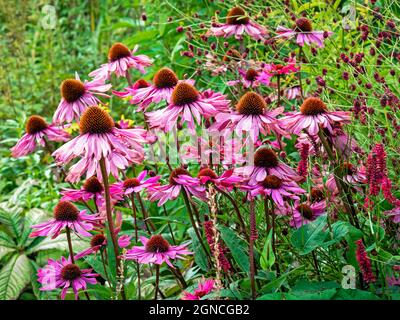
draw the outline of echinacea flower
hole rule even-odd
[[[300,97],[301,97],[301,93],[300,86],[294,86],[287,88],[285,92],[285,96],[286,96],[288,100],[292,100],[297,98]]]
[[[67,227],[78,234],[85,236],[93,236],[89,231],[93,230],[95,226],[97,226],[102,218],[97,215],[92,215],[86,214],[86,210],[79,211],[75,205],[68,201],[61,201],[54,207],[54,217],[46,222],[33,225],[32,228],[37,230],[32,231],[30,235],[31,238],[41,236],[52,236],[52,239],[56,238],[61,232],[63,230]]]
[[[148,106],[152,103],[158,103],[162,101],[168,101],[176,85],[181,82],[176,75],[171,69],[164,67],[157,71],[154,76],[152,84],[146,85],[142,82],[141,86],[135,89],[130,87],[125,88],[126,92],[116,93],[121,97],[126,97],[130,96],[130,104],[136,104],[139,106],[138,111],[146,111]],[[195,82],[189,79],[188,83],[192,84]]]
[[[139,79],[131,86],[126,87],[125,90],[120,92],[116,91],[112,91],[113,94],[119,97],[124,99],[127,98],[131,104],[133,104],[137,103],[137,99],[134,98],[139,89],[147,88],[151,86],[151,84],[145,80],[143,79]],[[145,111],[148,104],[139,103],[139,107],[136,110],[136,112],[140,112]],[[152,100],[148,100],[149,103]]]
[[[241,83],[242,84],[244,88],[251,88],[258,87],[260,83],[258,79],[259,79],[259,71],[255,70],[256,69],[249,68],[247,71],[240,68],[238,70],[240,78],[237,80],[232,80],[227,82],[228,85],[231,86]]]
[[[313,31],[312,24],[310,20],[304,17],[296,20],[294,27],[292,29],[281,26],[278,26],[277,31],[278,35],[275,37],[289,39],[295,37],[296,39],[296,43],[303,48],[304,44],[310,45],[314,43],[319,47],[324,47],[323,40],[334,33],[330,31]]]
[[[160,176],[151,177],[145,180],[147,174],[147,170],[142,171],[137,177],[133,178],[128,178],[123,181],[114,183],[110,185],[110,194],[113,198],[121,200],[123,199],[123,196],[129,195],[133,193],[138,193],[145,189],[152,188],[158,186],[158,181],[160,178]]]
[[[260,133],[265,134],[270,134],[272,131],[278,134],[287,135],[279,126],[276,117],[283,112],[284,108],[280,107],[270,110],[267,109],[267,105],[262,96],[254,92],[246,92],[240,99],[236,106],[236,110],[229,113],[218,113],[215,117],[215,123],[210,128],[211,131],[215,130],[220,131],[224,129],[235,131],[238,136],[242,136],[243,131],[248,133],[253,142],[257,142]]]
[[[365,184],[367,182],[366,177],[366,170],[365,166],[361,166],[358,168],[354,165],[349,162],[345,161],[339,165],[338,169],[341,173],[342,179],[353,187],[359,192],[362,193],[362,189],[356,186],[361,184]],[[326,184],[327,188],[329,189],[331,193],[336,194],[340,193],[337,187],[335,178],[332,173],[328,178]]]
[[[95,79],[91,81],[87,81],[81,82],[78,73],[75,74],[75,79],[67,79],[62,82],[60,89],[62,98],[53,116],[53,122],[59,124],[66,123],[64,122],[70,123],[74,120],[77,121],[86,108],[92,105],[96,105],[101,102],[96,96],[110,97],[103,93],[107,91],[111,88],[111,84],[105,84],[103,79]]]
[[[135,246],[131,249],[126,252],[125,257],[128,260],[136,260],[142,264],[151,264],[149,263],[160,265],[165,262],[171,267],[174,268],[174,267],[170,260],[183,259],[182,255],[193,254],[187,248],[185,244],[177,246],[171,245],[160,235],[154,235],[149,238],[144,237],[140,237],[140,241],[142,242],[143,246]]]
[[[301,188],[293,181],[288,181],[281,179],[274,175],[267,175],[263,181],[259,182],[255,185],[242,185],[241,189],[249,192],[250,197],[254,198],[258,195],[261,195],[265,197],[269,197],[279,206],[284,206],[284,197],[289,198],[295,200],[299,200],[298,194],[307,192]]]
[[[298,181],[302,179],[295,170],[279,160],[275,152],[271,149],[267,147],[261,147],[254,153],[254,163],[235,169],[235,173],[249,179],[249,185],[254,185],[265,180],[268,175],[273,175],[281,179],[291,181]]]
[[[14,147],[11,148],[12,156],[18,158],[26,155],[32,153],[35,149],[37,143],[43,147],[47,146],[46,145],[46,139],[59,142],[62,141],[68,141],[70,137],[68,133],[63,130],[52,124],[47,124],[44,118],[34,115],[30,116],[26,123],[26,132],[17,143]]]
[[[264,27],[254,22],[248,17],[243,9],[239,7],[235,7],[229,10],[225,24],[214,24],[210,29],[208,33],[215,36],[221,36],[225,38],[232,36],[235,36],[236,39],[241,39],[244,33],[248,34],[251,37],[256,40],[261,40],[267,36],[267,32]]]
[[[69,288],[72,288],[76,299],[78,299],[79,291],[87,289],[87,284],[96,284],[97,282],[96,278],[99,274],[92,273],[92,269],[80,269],[77,265],[72,263],[63,256],[60,261],[49,259],[47,265],[43,268],[38,270],[38,282],[42,284],[40,290],[45,291],[61,288],[61,298],[64,299]]]
[[[112,173],[114,177],[118,178],[118,171],[126,168],[131,163],[141,163],[144,157],[143,143],[147,142],[147,133],[143,128],[123,129],[116,128],[113,120],[109,114],[101,108],[96,106],[91,106],[83,113],[79,123],[80,131],[80,135],[65,144],[54,152],[53,155],[58,163],[67,163],[77,157],[81,158],[76,164],[71,167],[65,180],[72,182],[76,182],[86,172],[88,177],[95,175],[102,181],[100,161],[103,157],[106,164],[107,175]]]
[[[351,119],[350,113],[343,111],[329,111],[323,101],[316,97],[308,97],[302,104],[300,108],[300,112],[295,112],[279,119],[281,126],[290,132],[299,135],[302,130],[307,130],[310,135],[317,135],[321,126],[328,129],[329,132],[332,132],[332,125],[334,122],[349,123]]]
[[[211,99],[204,99],[200,93],[190,84],[186,82],[182,82],[177,84],[172,93],[167,107],[147,114],[147,115],[151,128],[158,128],[162,129],[166,132],[172,129],[177,123],[178,117],[180,117],[180,123],[182,126],[186,122],[189,129],[193,134],[195,131],[195,123],[200,124],[202,116],[206,118],[213,116],[217,113],[217,109],[213,105]]]
[[[204,279],[198,283],[198,285],[197,289],[195,289],[193,293],[188,292],[184,290],[183,296],[181,300],[201,300],[201,298],[210,293],[211,293],[214,288],[216,282],[212,279]]]
[[[61,200],[74,202],[79,201],[87,201],[91,199],[94,199],[97,206],[100,207],[104,204],[104,196],[103,194],[104,188],[101,182],[97,178],[96,176],[92,176],[86,180],[81,188],[77,190],[73,189],[66,188],[60,191],[63,196]]]
[[[131,236],[124,234],[125,235],[121,235],[118,239],[118,246],[121,248],[125,248],[129,246],[131,242],[132,236]]]
[[[201,185],[200,180],[191,176],[187,170],[183,168],[177,168],[171,172],[169,179],[169,184],[167,185],[156,187],[151,192],[149,199],[151,201],[159,200],[158,206],[162,206],[166,201],[176,199],[179,195],[181,193],[182,189],[186,191],[188,195],[192,195],[202,200],[206,200],[205,193],[205,187]]]
[[[271,64],[265,64],[259,75],[257,77],[257,81],[266,85],[270,85],[271,80],[274,76],[278,76],[287,75],[291,73],[295,72],[299,70],[296,66],[296,60],[292,58],[291,58],[286,65],[270,63]]]
[[[115,43],[110,49],[108,53],[108,63],[101,65],[101,67],[91,72],[89,76],[93,77],[96,79],[109,79],[111,74],[114,73],[118,77],[125,77],[128,70],[133,68],[139,70],[142,74],[146,73],[144,67],[148,67],[152,64],[152,60],[145,55],[134,55],[138,48],[138,45],[135,46],[133,50],[131,50],[122,43]]]
[[[197,177],[199,178],[202,184],[211,183],[225,190],[230,191],[232,190],[235,185],[242,181],[242,178],[234,175],[234,169],[230,169],[225,171],[219,176],[211,169],[207,167],[205,167],[200,170]]]
[[[218,92],[216,92],[210,89],[207,89],[207,90],[200,92],[200,98],[201,98],[203,102],[211,104],[218,112],[229,112],[230,110],[230,100],[227,99],[226,96]]]
[[[315,202],[311,204],[307,202],[301,203],[298,201],[296,201],[293,208],[292,218],[290,222],[290,225],[296,228],[298,228],[313,221],[320,216],[326,212],[326,201]]]
[[[104,234],[95,234],[91,239],[90,243],[90,247],[75,255],[74,254],[74,259],[77,260],[81,258],[92,254],[95,253],[100,250],[106,248],[107,242],[107,240]]]

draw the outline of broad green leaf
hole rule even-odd
[[[60,234],[56,239],[52,239],[48,237],[44,238],[40,243],[36,243],[27,249],[26,252],[28,255],[34,252],[45,250],[53,249],[57,249],[65,251],[68,251],[68,243],[65,234]],[[71,235],[72,245],[75,254],[89,247],[90,244],[88,240],[84,238],[79,238],[73,234]]]
[[[275,262],[275,256],[272,249],[272,229],[271,229],[266,239],[260,259],[260,264],[263,270],[268,270],[272,267]]]
[[[191,250],[193,252],[195,252],[194,258],[196,263],[203,271],[208,271],[207,258],[201,245],[192,227],[191,229],[188,229],[188,233],[191,239],[192,239]]]
[[[273,280],[261,288],[261,293],[272,293],[277,292],[286,280],[288,276],[303,268],[304,267],[300,266],[288,272]]]
[[[18,298],[22,290],[28,285],[31,280],[31,266],[29,260],[26,255],[22,254],[23,255],[16,255],[12,256],[10,260],[4,266],[0,272],[0,300],[14,300]]]
[[[309,253],[315,249],[323,244],[328,234],[324,229],[327,224],[326,218],[327,219],[326,215],[322,215],[316,220],[305,225],[294,231],[291,238],[291,242],[294,247],[299,251],[300,255],[304,255]]]
[[[336,294],[338,287],[339,289],[339,284],[333,281],[325,282],[312,282],[304,279],[300,279],[293,288],[291,294],[294,296],[287,299],[303,300],[307,299],[314,300],[327,300],[331,299]]]
[[[13,206],[11,207],[9,203],[5,202],[1,202],[3,203],[0,203],[0,223],[2,223],[7,229],[11,236],[17,239],[21,236],[23,226],[22,219],[23,219],[21,213],[22,213],[22,209],[17,206]]]
[[[100,252],[99,251],[96,255],[92,255],[85,257],[85,261],[92,267],[95,272],[101,275],[103,279],[107,280],[107,278],[102,261],[101,260]],[[107,275],[111,273],[110,272],[108,266],[106,266],[106,269]]]
[[[370,292],[357,289],[339,289],[337,293],[333,298],[335,300],[380,300],[380,298],[372,293]]]
[[[5,256],[10,253],[16,250],[16,249],[12,247],[8,247],[6,246],[0,245],[0,260]]]
[[[234,259],[243,272],[249,273],[250,267],[248,252],[248,246],[245,241],[238,237],[234,231],[227,227],[220,225],[216,228],[218,228],[221,234],[222,239],[229,249]]]
[[[362,232],[358,229],[353,226],[348,222],[344,221],[338,221],[332,225],[332,239],[324,243],[323,246],[329,246],[336,243],[340,242],[343,238],[349,235],[351,239],[356,240],[362,237]]]
[[[311,2],[308,2],[304,4],[299,7],[298,6],[297,12],[300,13],[307,10],[312,8],[314,7],[325,8],[327,5],[327,3],[322,1],[315,1]]]
[[[34,208],[25,213],[24,220],[23,230],[20,237],[18,242],[19,244],[20,245],[25,247],[29,245],[33,242],[33,238],[29,238],[29,235],[32,231],[32,225],[36,224],[42,221],[48,217],[49,215],[46,211],[36,208]]]

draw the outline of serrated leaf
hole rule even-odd
[[[0,300],[14,300],[18,298],[22,290],[28,285],[31,280],[31,266],[29,260],[26,255],[22,254],[22,255],[13,255],[6,265],[0,271]]]
[[[248,254],[248,247],[246,243],[242,239],[238,237],[236,233],[229,228],[221,225],[219,225],[218,228],[221,234],[222,239],[229,249],[234,259],[243,272],[249,273],[250,269],[250,266]]]

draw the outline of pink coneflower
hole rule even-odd
[[[162,206],[166,201],[176,199],[179,195],[182,189],[182,188],[190,195],[192,195],[202,200],[206,201],[205,191],[205,187],[201,185],[200,180],[191,176],[187,170],[183,168],[177,168],[171,172],[169,179],[169,184],[163,186],[155,187],[155,189],[150,196],[149,199],[151,201],[159,200],[158,206]]]
[[[56,150],[53,154],[58,163],[69,163],[73,158],[81,157],[81,160],[71,167],[67,176],[66,180],[72,182],[77,182],[82,175],[86,172],[88,177],[95,175],[101,179],[100,159],[104,158],[106,164],[107,174],[111,173],[118,179],[118,171],[126,168],[131,163],[141,163],[144,157],[143,143],[147,142],[146,138],[147,134],[145,130],[140,128],[130,129],[119,129],[115,127],[113,119],[106,111],[99,107],[95,106],[90,106],[83,114],[79,122],[80,130],[80,135],[75,138]]]
[[[109,79],[110,75],[114,72],[117,77],[125,77],[128,70],[133,68],[139,70],[144,75],[145,71],[144,67],[148,67],[152,64],[152,60],[145,55],[139,55],[135,56],[134,53],[138,50],[138,45],[135,46],[133,50],[131,50],[122,43],[115,43],[110,49],[108,55],[108,63],[101,65],[101,67],[91,72],[89,76],[93,77],[96,79]]]
[[[231,113],[220,113],[215,116],[216,122],[209,128],[212,130],[216,130],[220,131],[223,129],[234,130],[238,136],[242,137],[243,131],[248,132],[253,142],[257,141],[260,133],[265,134],[270,134],[271,131],[283,135],[287,135],[279,126],[276,117],[283,112],[284,108],[282,107],[276,108],[272,110],[267,110],[267,106],[265,101],[262,96],[254,92],[246,92],[240,99],[236,106],[236,111],[232,111]]]
[[[63,256],[60,261],[49,259],[47,265],[43,268],[38,270],[38,280],[43,286],[39,289],[43,291],[53,290],[58,288],[62,288],[61,294],[61,298],[64,299],[69,288],[72,288],[76,299],[78,299],[79,290],[86,290],[88,284],[97,284],[96,278],[99,274],[92,273],[92,269],[80,269],[77,265],[72,263]]]
[[[200,98],[201,98],[203,102],[211,104],[218,112],[229,112],[230,110],[230,100],[229,100],[225,97],[227,96],[217,92],[212,91],[214,90],[208,89],[200,93]]]
[[[11,148],[12,156],[18,158],[26,155],[32,153],[35,149],[37,143],[43,147],[47,146],[46,145],[46,139],[59,142],[62,141],[68,141],[70,137],[68,133],[52,124],[47,124],[44,118],[34,115],[29,117],[26,123],[26,132],[17,143],[14,147]]]
[[[156,104],[162,101],[169,101],[171,95],[176,85],[181,82],[176,75],[171,69],[164,67],[157,71],[153,78],[153,84],[146,86],[142,82],[143,86],[133,89],[129,87],[124,89],[127,91],[120,93],[119,96],[124,97],[131,96],[130,103],[140,105],[138,110],[142,111],[146,111],[148,106],[152,103]],[[184,81],[193,85],[194,81],[190,80]]]
[[[302,177],[299,177],[295,170],[282,162],[278,160],[276,153],[271,149],[267,147],[261,147],[254,153],[254,164],[245,166],[235,169],[236,173],[244,177],[249,179],[249,184],[254,186],[258,182],[262,182],[269,175],[274,175],[279,178],[284,180],[293,181],[291,180],[298,181],[302,179]]]
[[[131,86],[125,88],[125,91],[120,92],[116,91],[112,91],[113,94],[121,98],[129,98],[129,102],[132,104],[136,104],[137,103],[137,99],[135,99],[136,93],[140,93],[140,89],[147,88],[151,86],[151,83],[150,83],[143,79],[139,79]],[[136,112],[140,112],[145,111],[148,105],[151,101],[150,99],[148,104],[139,103],[138,106],[139,106],[136,110]]]
[[[300,97],[301,97],[301,91],[299,86],[293,86],[285,90],[285,96],[286,96],[288,100],[292,100],[297,98]]]
[[[132,236],[127,235],[125,234],[126,235],[121,235],[118,239],[118,245],[120,248],[124,248],[128,247],[131,243]]]
[[[83,257],[93,254],[102,249],[105,249],[107,244],[107,240],[105,236],[102,234],[95,234],[91,239],[90,243],[90,247],[77,254],[74,256],[74,260],[77,260]]]
[[[356,245],[357,247],[356,252],[356,256],[362,276],[365,282],[369,283],[377,281],[371,267],[371,263],[366,251],[362,240],[361,239],[356,241]]]
[[[311,204],[307,202],[301,203],[297,200],[294,205],[293,210],[292,218],[289,224],[293,227],[298,228],[313,221],[320,216],[326,212],[326,201],[315,202]]]
[[[98,180],[96,176],[94,176],[87,179],[79,190],[65,188],[60,192],[63,196],[60,200],[66,201],[70,201],[74,202],[79,201],[87,201],[94,198],[96,205],[100,207],[104,204],[104,197],[103,193],[104,189],[102,183]]]
[[[199,178],[201,183],[204,184],[210,182],[214,184],[218,187],[222,189],[227,191],[231,191],[234,187],[236,185],[243,180],[242,179],[242,178],[234,175],[234,169],[230,169],[225,171],[219,176],[211,169],[207,167],[205,167],[200,170],[198,174],[198,178]]]
[[[291,57],[286,65],[270,63],[271,64],[266,64],[257,78],[258,81],[266,85],[270,85],[271,80],[274,76],[278,76],[287,75],[291,73],[296,72],[299,70],[296,66],[296,60],[292,58]]]
[[[242,84],[244,88],[251,88],[258,87],[260,83],[258,78],[260,73],[257,70],[250,68],[247,71],[240,68],[238,70],[240,78],[236,80],[229,81],[226,83],[230,86],[232,86],[240,83]]]
[[[79,211],[75,205],[68,201],[60,201],[54,209],[54,217],[50,220],[46,222],[33,225],[32,228],[37,230],[31,232],[30,236],[31,238],[41,236],[52,236],[52,240],[60,234],[63,229],[68,228],[83,236],[93,236],[89,231],[93,230],[94,227],[98,225],[101,218],[97,215],[92,215],[86,214],[86,210]]]
[[[282,118],[279,120],[282,127],[288,131],[295,134],[300,134],[302,130],[307,130],[310,135],[317,135],[321,126],[332,132],[332,125],[334,122],[349,123],[351,119],[350,113],[343,111],[329,111],[323,101],[316,97],[308,97],[303,103],[300,108],[300,112],[295,112]]]
[[[263,27],[256,23],[250,20],[246,13],[241,7],[235,7],[230,10],[226,18],[226,23],[222,24],[216,24],[212,27],[210,29],[208,33],[215,36],[221,36],[225,38],[232,36],[235,36],[236,39],[242,39],[244,33],[257,40],[261,40],[267,36],[267,31]]]
[[[330,31],[313,31],[312,24],[310,20],[304,17],[296,20],[295,24],[292,29],[287,28],[282,26],[278,26],[277,31],[278,35],[275,37],[280,38],[290,39],[296,36],[296,43],[303,48],[304,44],[310,45],[314,43],[319,47],[324,47],[323,40],[334,33]]]
[[[211,99],[204,99],[192,85],[186,82],[180,82],[174,89],[170,98],[168,107],[147,114],[150,125],[153,128],[160,128],[167,132],[172,129],[174,125],[176,125],[178,117],[180,117],[180,123],[182,126],[186,122],[189,129],[193,134],[195,131],[195,123],[201,124],[201,116],[207,118],[215,115],[218,111],[213,105]]]
[[[170,260],[183,259],[182,255],[193,254],[187,248],[185,244],[177,246],[170,245],[161,235],[154,235],[149,238],[144,237],[140,237],[140,240],[144,246],[135,246],[131,249],[126,252],[125,257],[128,260],[136,260],[142,264],[151,264],[149,263],[160,265],[165,262],[171,267],[174,268],[174,267]]]
[[[342,176],[344,181],[355,187],[358,192],[362,193],[362,189],[357,187],[357,185],[364,184],[366,183],[366,168],[363,166],[358,167],[350,163],[345,161],[346,162],[341,163],[338,169],[340,170]],[[340,192],[337,188],[336,182],[333,173],[328,178],[326,184],[328,188],[332,193],[337,194]]]
[[[289,198],[295,200],[299,200],[298,194],[305,193],[306,191],[298,186],[294,181],[286,181],[281,179],[274,175],[267,175],[264,180],[254,185],[245,185],[241,186],[241,189],[249,192],[250,199],[260,195],[267,197],[271,197],[274,202],[279,206],[284,206],[284,197]]]
[[[211,293],[214,288],[215,282],[213,279],[204,279],[198,283],[198,285],[197,289],[195,289],[193,293],[190,293],[186,291],[183,292],[183,296],[181,300],[199,300],[210,293]]]
[[[67,79],[62,82],[60,89],[62,98],[54,114],[53,119],[53,123],[61,124],[65,122],[70,123],[74,120],[77,121],[86,108],[92,105],[96,105],[101,102],[96,96],[110,97],[103,93],[107,91],[111,88],[111,84],[105,84],[103,79],[95,79],[91,81],[87,81],[81,82],[78,73],[75,74],[75,79]]]
[[[129,178],[123,181],[114,183],[115,184],[110,185],[110,195],[116,199],[122,200],[124,196],[134,193],[138,193],[146,189],[154,189],[154,187],[159,186],[158,181],[161,177],[159,176],[151,177],[145,180],[147,174],[147,170],[142,171],[136,178]]]

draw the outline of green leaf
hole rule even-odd
[[[272,249],[272,229],[271,229],[266,239],[263,249],[260,259],[260,264],[263,270],[268,270],[272,267],[275,262],[275,256]]]
[[[52,239],[48,237],[44,238],[42,242],[36,243],[36,242],[30,247],[25,251],[28,255],[35,252],[52,249],[57,249],[65,251],[68,251],[68,243],[65,234],[60,234],[56,239]],[[75,234],[71,234],[72,246],[75,254],[85,249],[90,245],[88,240],[78,238]]]
[[[238,237],[234,231],[227,227],[220,225],[217,227],[221,234],[221,238],[230,250],[232,256],[243,272],[249,273],[250,267],[249,259],[248,254],[248,246],[245,241]]]
[[[363,291],[358,289],[343,289],[341,288],[333,298],[335,300],[380,300],[380,298],[372,293],[367,291]]]
[[[272,293],[277,292],[286,280],[288,276],[303,268],[304,267],[300,266],[288,272],[273,280],[266,285],[262,287],[261,292],[264,293]]]
[[[100,251],[98,254],[85,257],[85,261],[93,268],[95,272],[101,275],[103,279],[107,279],[107,277],[104,270],[104,267],[101,260]],[[108,274],[110,273],[108,266],[106,266],[107,275]]]
[[[196,263],[203,271],[207,271],[208,269],[207,258],[201,245],[192,227],[191,229],[188,229],[188,233],[190,237],[192,240],[191,248],[192,252],[195,252],[194,258]]]
[[[24,288],[28,285],[31,280],[31,266],[29,260],[26,255],[22,254],[23,255],[14,255],[2,269],[0,272],[0,300],[13,300],[17,299]]]
[[[323,282],[312,282],[305,279],[300,279],[293,288],[291,293],[294,297],[288,297],[288,301],[293,299],[298,300],[331,300],[336,293],[339,286],[335,281]]]
[[[316,220],[305,225],[294,231],[291,238],[291,242],[294,247],[299,251],[300,255],[304,255],[309,253],[315,249],[323,244],[328,234],[324,229],[327,224],[327,215],[322,215]]]
[[[22,214],[22,210],[20,207],[16,206],[11,207],[8,203],[4,202],[0,204],[0,223],[2,223],[6,228],[12,237],[18,239],[21,235],[23,226],[22,217],[21,212]]]
[[[344,221],[338,221],[332,225],[332,240],[327,241],[322,245],[325,247],[339,242],[348,235],[349,235],[352,240],[354,241],[361,238],[362,236],[362,232],[358,229],[353,226],[348,222]]]

